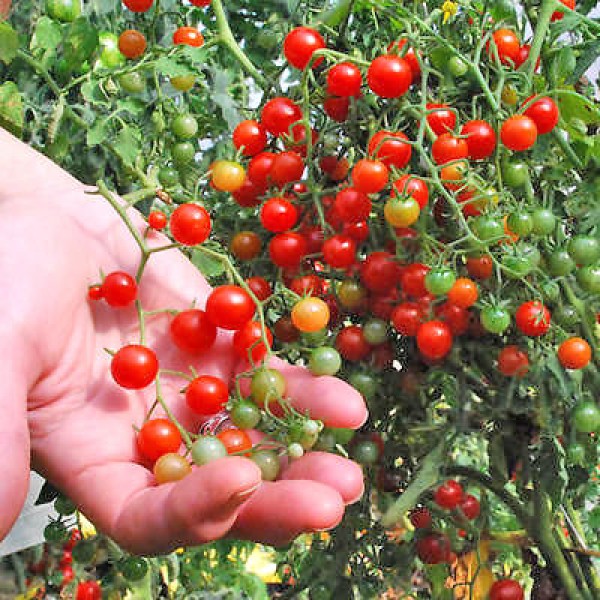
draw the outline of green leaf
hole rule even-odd
[[[24,119],[23,103],[20,92],[15,83],[10,80],[0,86],[0,125],[8,130],[16,136],[20,136],[23,127]]]
[[[505,20],[513,22],[516,20],[516,12],[515,7],[516,3],[509,0],[497,0],[491,4],[490,13],[496,23]]]
[[[566,80],[566,84],[573,84],[577,82],[599,57],[600,53],[600,40],[592,40],[581,45],[580,50],[580,54],[577,58],[575,68],[570,76]]]
[[[235,103],[229,91],[229,87],[231,84],[231,79],[230,75],[227,71],[219,69],[213,69],[212,99],[219,107],[225,120],[230,128],[234,127],[239,123],[241,119]]]
[[[216,277],[224,273],[225,269],[223,262],[206,254],[200,249],[193,249],[191,255],[191,261],[206,278]]]
[[[61,29],[60,25],[51,19],[45,16],[41,16],[38,20],[30,44],[30,49],[33,50],[40,48],[45,50],[55,48],[59,45],[62,37]]]
[[[316,16],[311,23],[311,28],[321,23],[328,27],[337,27],[347,18],[354,0],[334,0],[327,3],[321,13]]]
[[[191,65],[184,61],[175,57],[169,57],[163,56],[156,63],[156,68],[157,72],[167,77],[190,75],[199,75],[198,70]]]
[[[111,106],[111,103],[108,96],[97,80],[90,80],[83,83],[81,87],[81,93],[86,102],[92,105]]]
[[[568,476],[565,464],[565,450],[555,437],[543,439],[540,448],[538,455],[535,460],[534,467],[537,472],[537,478],[540,482],[544,490],[550,498],[554,509],[561,505],[568,483]]]
[[[131,127],[125,126],[121,130],[117,135],[114,144],[114,149],[121,159],[128,165],[133,166],[141,151],[141,140],[139,132]]]
[[[425,571],[427,579],[431,586],[432,600],[451,600],[454,596],[452,589],[446,587],[446,582],[450,574],[450,569],[448,564],[437,564],[433,565],[425,565]]]
[[[108,129],[106,121],[102,119],[98,119],[87,131],[86,137],[86,141],[88,146],[93,146],[101,144],[107,138],[108,134]]]
[[[573,48],[571,47],[563,47],[552,57],[549,69],[549,76],[554,86],[562,85],[575,69],[576,64],[576,60]]]
[[[117,102],[117,111],[125,111],[129,113],[133,116],[140,116],[146,110],[147,106],[147,102],[139,98],[126,98]]]
[[[600,124],[600,109],[590,100],[571,89],[563,89],[557,91],[557,99],[561,117],[566,123],[582,121],[588,125],[596,125]]]
[[[381,521],[384,527],[392,526],[400,520],[404,514],[415,506],[421,495],[437,483],[439,479],[440,470],[446,453],[446,443],[442,441],[422,460],[420,469],[413,480],[406,489],[395,502],[386,512],[383,516]]]
[[[6,22],[0,22],[0,60],[6,64],[9,64],[16,56],[19,46],[19,41],[17,32]]]
[[[49,482],[45,481],[35,502],[35,506],[49,503],[53,501],[60,495],[60,491],[56,488]]]
[[[98,45],[98,34],[97,30],[89,21],[86,17],[80,17],[71,24],[68,30],[63,44],[64,48],[64,54],[67,68],[72,70],[84,63],[89,58],[96,49]]]

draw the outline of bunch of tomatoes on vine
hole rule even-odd
[[[157,486],[181,479],[195,467],[231,454],[246,455],[258,464],[266,481],[278,478],[280,463],[316,449],[344,453],[364,466],[369,492],[348,518],[367,515],[373,534],[360,533],[350,523],[352,544],[338,545],[346,526],[321,548],[344,556],[336,562],[340,580],[347,581],[347,567],[376,587],[391,573],[373,549],[391,546],[386,528],[403,524],[407,564],[417,558],[431,580],[428,592],[441,599],[466,590],[494,600],[523,599],[525,583],[482,563],[486,578],[452,584],[452,563],[493,536],[491,504],[507,506],[551,573],[553,584],[571,599],[592,600],[599,583],[576,511],[584,510],[582,490],[597,459],[597,435],[600,430],[597,314],[600,310],[600,239],[594,195],[599,157],[597,146],[581,142],[600,125],[600,111],[588,91],[568,78],[578,65],[569,63],[560,36],[569,27],[587,41],[599,32],[597,22],[574,11],[574,2],[553,0],[524,4],[523,14],[485,2],[435,3],[412,8],[383,3],[378,11],[346,12],[335,26],[320,23],[292,27],[286,34],[280,56],[292,85],[264,79],[233,38],[220,1],[191,4],[215,12],[219,38],[264,92],[259,109],[238,121],[210,164],[199,165],[197,141],[201,125],[193,107],[195,75],[172,75],[168,83],[181,94],[177,102],[155,100],[151,120],[162,152],[146,170],[128,172],[145,189],[147,226],[137,241],[141,259],[137,273],[111,271],[90,286],[89,299],[119,310],[138,305],[141,339],[111,351],[110,370],[116,383],[127,390],[156,389],[156,402],[142,423],[133,423],[141,460],[153,471]],[[187,431],[161,393],[161,365],[144,338],[145,314],[137,293],[145,267],[155,253],[175,246],[192,256],[214,284],[205,305],[168,312],[170,342],[194,360],[212,351],[219,331],[229,332],[233,352],[247,366],[233,383],[191,369],[177,374],[184,382],[180,400],[204,423],[199,431]],[[371,417],[359,431],[331,428],[292,407],[278,356],[306,366],[315,377],[338,375],[355,387],[367,401]],[[128,94],[146,93],[145,59],[155,50],[141,31],[130,27],[117,36],[116,82]],[[184,25],[173,32],[174,46],[210,47],[212,33]],[[477,439],[485,459],[471,466],[455,463],[456,445],[466,438]],[[133,231],[136,227],[121,201],[101,182],[98,189]],[[137,14],[157,9],[152,1],[127,0],[124,6]],[[359,30],[389,18],[367,45]]]

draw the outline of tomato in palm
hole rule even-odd
[[[420,529],[428,529],[431,525],[432,521],[432,517],[431,513],[428,508],[423,507],[419,507],[411,511],[410,515],[410,519],[411,523],[415,528]]]
[[[401,96],[406,93],[412,82],[412,71],[408,62],[396,55],[389,54],[378,57],[372,61],[368,69],[367,76],[367,82],[370,89],[379,96],[385,98],[396,98]]]
[[[541,302],[536,300],[523,303],[518,308],[516,314],[516,325],[520,332],[527,336],[534,337],[544,335],[549,330],[551,319],[550,311]]]
[[[437,505],[448,510],[453,510],[463,501],[464,495],[462,486],[456,480],[448,480],[439,487],[437,489],[434,494],[434,500]]]
[[[233,255],[239,260],[244,261],[248,261],[253,259],[260,254],[262,243],[260,237],[255,233],[251,231],[243,231],[235,234],[230,243],[230,249]]]
[[[556,21],[564,19],[564,11],[560,9],[553,12],[551,16],[551,21]],[[575,8],[575,0],[559,0],[561,4],[572,10],[576,9]]]
[[[261,122],[268,132],[276,136],[288,133],[291,126],[302,118],[302,113],[300,108],[296,103],[289,99],[284,97],[277,97],[268,101],[264,106],[261,113]]]
[[[260,217],[261,223],[266,230],[277,233],[289,230],[296,224],[298,217],[298,211],[292,203],[284,198],[280,197],[275,197],[267,200],[260,209]]]
[[[225,381],[219,378],[209,375],[201,375],[192,380],[185,391],[185,397],[187,405],[194,413],[205,416],[213,415],[221,411],[227,402],[229,393],[228,387]],[[237,349],[234,341],[234,348]]]
[[[197,309],[188,309],[178,313],[170,324],[170,335],[173,342],[179,349],[189,353],[195,354],[204,352],[212,346],[216,338],[216,326],[209,320],[204,311]]]
[[[508,65],[517,63],[520,46],[520,42],[515,32],[509,29],[500,29],[495,31],[492,37],[499,58],[502,64]],[[488,51],[492,57],[495,55],[495,51],[492,47],[492,44],[488,43]]]
[[[161,456],[168,453],[175,453],[181,445],[182,439],[179,431],[175,425],[169,420],[165,418],[155,418],[145,422],[141,428],[137,436],[137,443],[139,450],[144,457],[151,461],[155,461]]]
[[[343,122],[348,118],[349,110],[349,97],[328,97],[323,103],[323,110],[328,117],[337,122]]]
[[[204,37],[195,27],[181,26],[173,33],[173,43],[177,45],[188,45],[194,47],[201,47],[204,43]]]
[[[524,600],[524,593],[523,589],[519,583],[513,580],[507,579],[500,579],[502,580],[495,581],[491,587],[489,593],[489,600]]]
[[[217,434],[217,437],[225,447],[227,454],[237,454],[241,452],[246,452],[252,448],[252,441],[247,433],[241,429],[227,429]]]
[[[187,203],[179,206],[172,213],[170,219],[170,229],[174,239],[178,242],[184,245],[191,246],[203,243],[209,236],[211,229],[211,222],[209,214],[203,207],[193,203]]]
[[[111,307],[120,308],[130,306],[136,300],[138,289],[135,279],[127,273],[120,271],[116,271],[107,275],[101,285],[101,295]]]
[[[514,151],[523,151],[532,147],[536,143],[538,132],[537,127],[533,119],[525,115],[514,115],[505,121],[501,126],[500,135],[502,142],[506,147]]]
[[[328,71],[326,81],[328,95],[343,97],[355,97],[360,95],[360,90],[362,83],[362,76],[359,68],[349,62],[343,62],[335,65]]]
[[[187,459],[176,453],[167,453],[158,458],[153,467],[153,473],[157,484],[161,484],[170,482],[179,481],[191,473],[191,466]]]
[[[269,254],[272,262],[277,266],[283,268],[293,268],[298,266],[307,253],[307,241],[301,234],[294,232],[280,233],[274,236],[269,244]]]
[[[288,33],[284,40],[283,49],[284,55],[289,64],[297,68],[302,70],[306,68],[314,52],[326,47],[325,42],[321,35],[314,29],[307,27],[297,27]],[[311,63],[311,67],[315,69],[323,60],[323,58],[319,58]]]
[[[221,191],[234,192],[242,187],[246,178],[245,168],[239,162],[224,160],[218,160],[212,164],[210,169],[211,173],[211,183],[215,189]]]
[[[273,341],[273,337],[271,331],[265,327],[265,336],[267,343],[266,347],[263,340],[261,322],[253,321],[248,321],[242,328],[235,332],[233,339],[233,346],[235,354],[240,358],[247,359],[250,355],[253,363],[258,363],[265,357],[267,350],[271,348]]]
[[[329,323],[330,314],[328,306],[324,301],[319,298],[311,297],[305,297],[297,302],[292,309],[291,316],[294,325],[300,332],[314,332],[322,330]]]
[[[76,594],[76,600],[101,600],[102,596],[102,589],[100,585],[97,581],[87,581],[78,583]]]
[[[433,320],[421,324],[418,328],[416,338],[418,348],[421,354],[426,358],[433,360],[437,360],[443,358],[450,352],[453,343],[453,339],[451,331],[449,327],[445,322],[437,320]]]
[[[444,534],[431,534],[419,539],[416,544],[416,549],[418,557],[426,564],[438,564],[448,562],[450,558],[451,547],[449,538]]]
[[[347,187],[340,190],[336,195],[334,205],[334,209],[341,220],[347,223],[353,223],[366,220],[369,216],[371,211],[372,205],[371,201],[367,195],[352,187]]]
[[[571,416],[575,430],[581,433],[594,433],[600,430],[600,409],[594,401],[590,400],[585,400],[578,403],[574,408],[571,414]]]
[[[403,302],[395,307],[391,315],[391,322],[394,329],[403,335],[412,337],[416,336],[419,327],[423,321],[423,314],[419,305],[415,302]]]
[[[255,311],[255,306],[253,301],[249,294],[241,287],[234,285],[223,285],[213,289],[208,298],[206,304],[206,315],[213,324],[218,327],[229,330],[238,330],[248,321],[252,319]]]
[[[354,263],[356,256],[356,243],[351,237],[344,235],[335,235],[325,241],[322,248],[324,262],[334,268],[346,268],[350,266]]]
[[[496,146],[496,135],[494,130],[488,122],[481,120],[472,120],[464,124],[461,129],[461,135],[466,136],[466,140],[469,152],[468,157],[473,160],[479,160],[487,158],[493,154]]]
[[[448,294],[448,302],[462,308],[468,308],[474,305],[478,298],[478,289],[476,283],[470,279],[462,277],[459,277],[454,283]]]
[[[354,362],[362,360],[368,355],[371,350],[370,344],[365,340],[362,327],[355,325],[350,325],[341,329],[337,336],[335,344],[337,349],[344,358],[350,361]]]
[[[426,119],[433,132],[438,136],[442,134],[451,132],[455,127],[457,118],[455,111],[451,110],[449,106],[445,104],[427,103],[425,108],[428,112]]]
[[[135,344],[130,344],[119,349],[112,358],[111,363],[111,373],[115,381],[122,387],[128,389],[141,389],[146,387],[154,381],[158,372],[159,364],[155,353],[150,349],[144,346]]]
[[[493,261],[490,255],[483,255],[476,257],[471,257],[467,258],[466,267],[468,272],[471,277],[484,280],[490,278],[493,273]]]
[[[394,181],[392,189],[392,194],[396,193],[400,195],[409,196],[416,200],[421,210],[425,208],[429,198],[429,190],[426,183],[418,177],[409,174],[405,174],[395,181]]]
[[[146,12],[152,7],[154,0],[123,0],[123,4],[132,12]]]
[[[360,268],[360,276],[362,282],[368,290],[378,293],[385,293],[391,290],[397,284],[399,273],[399,266],[394,257],[390,253],[381,251],[371,252],[363,261]]]
[[[533,120],[537,128],[537,133],[540,135],[545,134],[553,130],[558,123],[559,119],[559,109],[555,102],[550,97],[541,97],[530,104],[524,111],[524,115]],[[528,103],[532,96],[524,102]]]
[[[156,210],[151,212],[148,216],[148,225],[153,229],[158,231],[164,229],[167,225],[168,221],[167,217],[165,213],[161,211]]]
[[[267,368],[261,368],[255,372],[251,380],[250,389],[253,400],[262,406],[285,396],[287,382],[281,372],[275,369]]]
[[[568,369],[580,369],[585,367],[590,362],[592,354],[590,346],[587,341],[579,337],[572,337],[561,343],[558,349],[558,357],[562,366]]]
[[[455,160],[467,158],[469,154],[469,150],[467,142],[464,138],[455,137],[450,133],[445,133],[436,138],[432,145],[432,156],[435,163],[439,165]]]
[[[118,46],[120,51],[126,58],[133,59],[140,57],[145,52],[146,46],[146,39],[143,33],[137,30],[129,29],[122,32],[119,37],[118,42]]]
[[[275,154],[269,173],[270,178],[275,185],[282,187],[287,184],[300,179],[305,168],[304,161],[298,153],[293,151],[286,151]]]
[[[410,297],[417,298],[427,295],[427,290],[425,286],[425,277],[429,271],[429,267],[420,263],[412,263],[402,270],[401,281],[402,290]]]
[[[267,142],[267,134],[264,126],[255,120],[244,120],[235,127],[232,138],[234,146],[237,150],[241,150],[244,156],[254,156],[265,149]]]
[[[352,170],[352,181],[355,188],[360,191],[367,194],[380,192],[387,184],[389,175],[388,169],[384,163],[378,160],[362,159],[355,164]]]
[[[412,152],[412,146],[408,143],[408,138],[403,132],[393,132],[385,130],[381,130],[374,135],[370,140],[368,144],[368,153],[381,161],[389,168],[394,167],[401,169],[405,167],[410,160]]]
[[[515,376],[522,377],[529,371],[529,359],[527,353],[514,345],[509,345],[502,349],[498,355],[498,370],[504,375],[510,377]]]
[[[246,283],[250,289],[254,294],[258,300],[262,302],[268,298],[272,294],[272,290],[271,286],[268,281],[264,278],[260,276],[253,276],[247,279],[246,278]]]
[[[479,516],[480,512],[480,503],[478,499],[474,496],[470,494],[466,494],[460,503],[460,508],[467,519],[471,520],[475,519]]]

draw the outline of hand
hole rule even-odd
[[[153,386],[137,393],[120,389],[110,376],[110,357],[105,350],[139,341],[138,321],[135,309],[117,309],[87,299],[88,286],[100,280],[100,271],[124,270],[134,275],[141,257],[130,233],[106,199],[85,192],[85,187],[54,164],[0,129],[0,183],[0,281],[2,318],[0,322],[0,379],[4,384],[0,400],[0,450],[4,473],[0,483],[0,539],[8,533],[25,500],[31,457],[33,467],[66,493],[98,527],[127,549],[139,553],[163,553],[177,546],[198,544],[227,535],[277,544],[286,542],[302,532],[331,528],[341,520],[345,504],[356,501],[362,493],[362,471],[355,463],[327,453],[313,452],[287,466],[278,482],[261,482],[259,469],[247,458],[229,457],[196,469],[182,481],[155,486],[152,473],[139,462],[133,425],[140,425],[155,396]],[[335,427],[359,427],[366,418],[366,409],[359,394],[339,379],[311,376],[306,370],[279,362],[295,406]],[[153,254],[140,283],[140,298],[145,310],[189,307],[194,299],[201,308],[211,288],[178,249]],[[230,345],[230,333],[220,332],[213,350],[199,358],[184,355],[169,342],[167,314],[152,317],[147,324],[147,343],[158,355],[161,368],[188,371],[191,363],[199,372],[230,380],[238,367]],[[198,424],[178,395],[183,380],[164,377],[163,392],[179,420],[192,431]],[[142,218],[133,214],[137,227],[146,229]]]

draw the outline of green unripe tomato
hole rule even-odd
[[[192,446],[192,460],[196,465],[201,466],[208,463],[228,455],[227,450],[223,443],[215,436],[207,435],[198,438]]]
[[[582,401],[574,407],[571,416],[573,426],[579,433],[592,433],[600,430],[600,409],[594,401]]]
[[[195,117],[189,114],[178,114],[173,120],[171,124],[171,130],[177,139],[182,140],[188,140],[193,138],[198,133],[198,123]]]
[[[384,320],[376,318],[371,318],[363,325],[363,336],[368,343],[372,345],[380,345],[387,341],[389,330],[388,324]]]
[[[194,86],[196,79],[195,75],[191,74],[187,74],[189,75],[174,76],[170,78],[170,83],[176,90],[184,92],[189,91]]]
[[[356,432],[352,429],[346,428],[329,428],[334,434],[336,439],[336,443],[341,445],[345,445],[349,443],[353,438]]]
[[[520,279],[528,275],[531,270],[531,263],[525,256],[505,255],[502,258],[502,264],[509,271],[504,271],[509,278],[516,279]]]
[[[317,346],[321,346],[326,343],[329,334],[327,328],[314,332],[304,332],[302,335],[302,339],[305,344],[313,347]]]
[[[118,82],[123,91],[131,94],[142,93],[146,88],[146,79],[142,74],[136,71],[119,75]]]
[[[340,354],[335,348],[327,346],[323,346],[314,349],[310,356],[308,365],[310,370],[313,374],[318,376],[325,375],[335,375],[340,369],[342,365],[342,360]]]
[[[546,236],[554,232],[556,225],[556,217],[549,209],[541,208],[536,210],[532,213],[533,225],[533,233],[539,236]]]
[[[425,287],[430,293],[437,296],[447,294],[453,286],[456,281],[456,275],[454,271],[446,267],[440,267],[429,270],[425,277]]]
[[[327,451],[330,452],[334,450],[337,443],[335,432],[330,429],[325,428],[320,434],[318,439],[314,447],[315,450]]]
[[[462,77],[469,71],[469,66],[464,60],[457,56],[452,56],[448,62],[448,68],[450,72],[453,77],[458,78]]]
[[[274,481],[278,476],[280,468],[280,463],[279,458],[276,452],[272,450],[268,450],[264,449],[253,452],[250,458],[261,470],[261,478],[265,481]]]
[[[81,4],[81,0],[46,0],[46,10],[49,16],[57,20],[64,22],[71,22],[81,15],[82,9]]]
[[[576,275],[577,282],[583,291],[597,295],[600,294],[600,265],[587,265],[577,270]]]
[[[502,166],[502,175],[504,183],[508,186],[516,189],[524,186],[529,179],[529,169],[526,163],[520,162],[505,161]]]
[[[275,401],[284,396],[286,388],[286,381],[281,372],[275,369],[265,368],[255,372],[251,381],[251,393],[252,397],[259,405],[263,405],[268,402]]]
[[[567,275],[573,271],[576,266],[575,262],[565,248],[556,248],[548,258],[547,264],[550,274],[556,277],[561,277]]]
[[[257,426],[261,419],[261,414],[260,410],[256,404],[250,400],[243,399],[245,400],[240,400],[230,409],[230,418],[233,424],[240,429],[252,429]]]
[[[472,228],[476,236],[480,239],[483,244],[489,244],[490,242],[500,240],[504,235],[504,228],[502,223],[498,220],[488,216],[482,215],[474,218]]]
[[[195,149],[192,143],[188,142],[179,142],[174,144],[171,151],[173,161],[177,166],[182,167],[190,163],[194,159],[195,153]]]
[[[375,442],[368,440],[362,440],[355,445],[352,452],[352,458],[362,465],[368,466],[376,464],[379,458],[379,454],[380,450],[378,446]]]
[[[495,334],[501,334],[509,327],[511,319],[508,310],[498,306],[487,306],[481,312],[480,319],[484,329]]]
[[[378,380],[368,373],[358,371],[351,374],[349,378],[349,383],[360,393],[367,399],[371,398],[377,393],[379,386]]]
[[[120,51],[118,47],[118,37],[115,33],[105,31],[99,34],[99,43],[100,51],[97,66],[107,69],[114,69],[126,65],[126,58]]]
[[[148,570],[148,563],[145,558],[136,556],[130,556],[118,562],[118,568],[125,579],[132,582],[139,581],[145,576]]]
[[[573,306],[569,305],[565,305],[560,307],[553,312],[553,316],[560,325],[567,329],[575,325],[579,322],[580,318],[578,312]]]
[[[577,235],[572,238],[567,245],[567,249],[570,255],[577,265],[581,265],[585,266],[597,262],[600,257],[600,240],[594,236],[586,235]]]
[[[176,185],[180,182],[180,178],[179,174],[177,170],[171,167],[164,167],[159,170],[158,177],[160,183],[166,188],[170,188]]]
[[[533,218],[528,212],[516,212],[509,215],[507,221],[508,228],[513,232],[519,236],[526,236],[530,234],[533,229]]]

